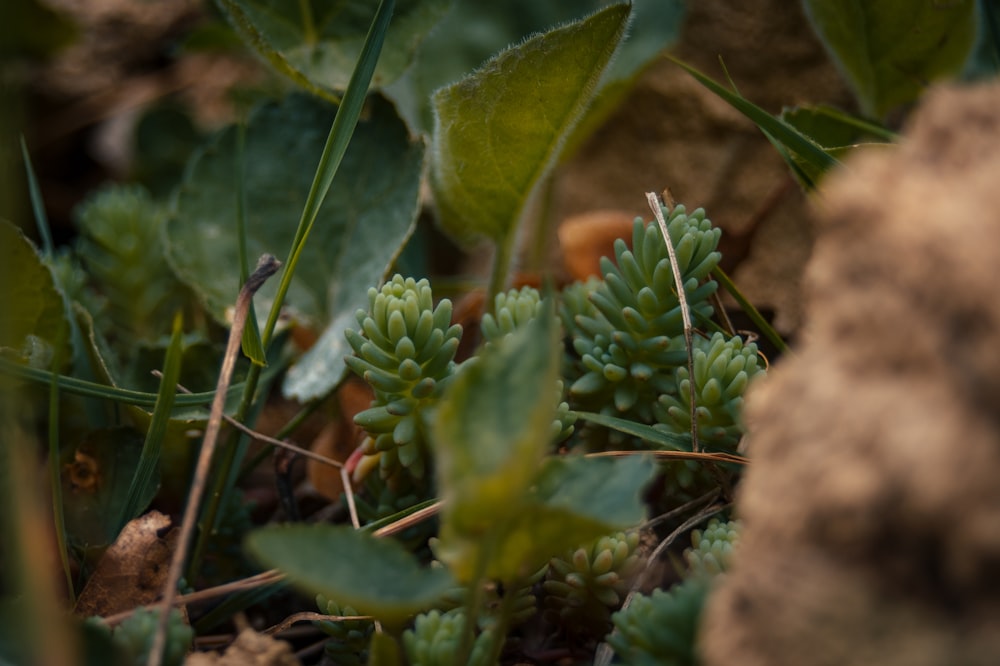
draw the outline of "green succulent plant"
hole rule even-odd
[[[684,552],[684,556],[689,568],[688,576],[714,576],[724,572],[730,567],[732,554],[739,541],[741,527],[739,521],[732,520],[724,522],[714,517],[703,530],[693,530],[691,536],[692,546]]]
[[[344,333],[355,354],[346,358],[347,365],[371,385],[375,396],[372,406],[355,417],[355,422],[370,434],[363,445],[366,455],[380,455],[380,469],[387,478],[401,465],[414,478],[423,478],[428,470],[429,456],[422,420],[426,409],[432,405],[455,370],[454,358],[462,333],[461,325],[451,325],[452,302],[444,298],[435,308],[431,288],[426,278],[418,281],[397,274],[379,289],[369,289],[369,311],[359,310],[356,315],[360,330],[348,330]]]
[[[550,561],[548,578],[543,584],[545,606],[559,623],[573,630],[594,635],[603,635],[610,625],[611,612],[619,607],[628,591],[632,579],[642,565],[642,559],[638,553],[639,532],[624,533],[620,532],[596,540]]]
[[[144,666],[147,662],[159,621],[159,610],[154,608],[139,608],[113,630],[112,639],[128,657],[129,663],[138,666]],[[194,631],[187,623],[184,617],[178,609],[172,609],[170,614],[163,662],[164,666],[179,666],[183,663],[194,636]]]
[[[699,337],[694,338],[692,354],[695,383],[695,394],[699,441],[715,448],[733,448],[739,440],[743,431],[740,419],[744,400],[743,395],[750,381],[763,372],[755,343],[746,343],[738,336],[728,338],[721,333],[715,333],[710,339]],[[659,427],[670,432],[685,433],[691,431],[690,384],[688,367],[684,365],[675,370],[675,390],[660,395],[654,407],[654,413]]]
[[[454,609],[446,612],[435,610],[416,616],[413,628],[403,632],[403,646],[410,666],[452,666],[465,626],[466,618],[462,609]],[[489,666],[490,650],[493,637],[491,631],[488,629],[481,632],[476,638],[467,662],[468,666]]]
[[[336,663],[345,666],[358,666],[367,662],[367,650],[374,627],[374,621],[366,619],[336,621],[324,620],[315,623],[318,628],[331,637],[324,647],[325,654]],[[349,606],[342,606],[320,594],[316,598],[316,602],[321,612],[328,615],[346,617],[361,615]]]
[[[688,579],[666,591],[658,589],[648,596],[642,595],[634,596],[628,608],[613,614],[612,619],[616,630],[605,639],[616,653],[617,662],[629,666],[693,666],[698,663],[696,648],[696,638],[699,620],[710,589],[710,580],[701,576]]]
[[[601,258],[603,281],[570,292],[563,313],[582,372],[570,386],[570,394],[582,405],[609,413],[625,415],[649,424],[653,421],[652,407],[660,395],[674,390],[673,370],[686,362],[683,334],[683,317],[667,249],[657,224],[637,218],[634,223],[631,250],[621,238],[614,243],[615,261]],[[697,319],[709,319],[714,311],[708,299],[717,288],[715,281],[707,278],[722,256],[716,250],[721,232],[713,227],[701,208],[689,214],[682,205],[665,212],[669,234],[677,256],[687,301]],[[592,307],[583,304],[582,291]]]

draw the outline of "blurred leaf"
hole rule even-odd
[[[395,639],[390,635],[384,632],[375,632],[371,638],[368,650],[369,654],[368,659],[367,666],[399,666],[403,663],[399,645]]]
[[[494,552],[508,536],[509,522],[524,514],[527,494],[550,442],[557,397],[553,389],[558,375],[559,354],[551,308],[522,328],[482,351],[451,383],[441,401],[432,429],[440,494],[444,503],[438,555],[464,583],[470,580],[478,566],[480,556],[494,560]],[[510,566],[519,571],[519,562],[511,562]]]
[[[310,525],[264,527],[247,536],[246,547],[258,560],[285,573],[293,584],[312,594],[322,594],[344,606],[351,606],[360,613],[371,615],[388,624],[401,624],[410,616],[432,606],[455,583],[446,570],[423,568],[415,557],[396,541],[380,539],[344,526]]]
[[[287,306],[305,325],[336,327],[340,319],[367,305],[367,289],[380,281],[411,231],[419,208],[418,198],[424,148],[420,141],[411,139],[390,103],[379,96],[371,97],[306,245],[288,293]],[[262,106],[248,120],[245,153],[246,227],[248,257],[255,258],[266,252],[281,257],[292,244],[301,211],[335,113],[334,107],[304,95],[292,95],[281,103]],[[167,223],[169,259],[180,275],[202,297],[210,313],[222,324],[238,292],[240,270],[236,231],[237,130],[231,126],[196,155],[178,192],[175,213]],[[304,399],[327,392],[343,376],[342,356],[350,350],[341,335],[327,333],[286,379],[285,393]],[[256,310],[261,318],[269,312],[277,289],[276,279],[266,283],[256,296]]]
[[[978,28],[976,42],[963,71],[963,78],[967,80],[981,80],[991,78],[1000,73],[1000,8],[994,0],[977,0],[978,18],[977,22]]]
[[[601,76],[624,33],[629,14],[629,5],[614,5],[591,16],[530,39],[496,56],[470,76],[434,94],[436,116],[431,168],[431,181],[441,223],[451,234],[463,239],[483,234],[504,247],[515,232],[522,212],[538,181],[554,163],[568,134],[579,120]]]
[[[635,526],[645,519],[645,508],[641,496],[642,489],[653,477],[656,469],[651,460],[638,456],[617,459],[570,457],[548,459],[542,467],[527,507],[514,518],[496,552],[491,554],[488,576],[510,582],[523,579],[540,568],[553,556],[611,532]]]
[[[523,499],[549,446],[557,399],[554,388],[558,375],[559,355],[551,307],[523,327],[486,348],[454,378],[442,398],[432,428],[440,496],[445,504],[443,511],[444,531],[457,535],[477,537],[490,530],[496,522],[517,511],[517,503]]]
[[[146,110],[141,117],[135,129],[135,158],[132,165],[132,177],[145,185],[155,198],[166,198],[181,180],[188,158],[205,138],[195,125],[189,113],[176,104],[162,104]]]
[[[127,356],[128,348],[137,341],[155,341],[168,334],[175,311],[191,310],[194,303],[193,295],[177,278],[167,262],[163,238],[166,210],[152,199],[148,191],[139,186],[111,185],[91,195],[75,212],[80,235],[76,249],[87,271],[91,284],[104,298],[107,307],[102,311],[92,313],[110,343],[123,357]]]
[[[599,413],[587,412],[575,412],[577,418],[639,438],[647,442],[655,444],[660,450],[673,451],[689,451],[691,447],[690,443],[691,439],[689,435],[680,435],[673,433],[662,432],[648,425],[633,421]]]
[[[378,4],[367,0],[305,0],[296,3],[285,0],[220,0],[219,4],[228,13],[235,28],[277,69],[314,92],[345,89],[359,56]],[[419,43],[446,13],[451,0],[398,0],[373,80],[374,86],[381,87],[396,79],[409,64]]]
[[[51,364],[57,341],[62,340],[67,345],[60,357],[69,359],[68,326],[63,300],[55,285],[52,272],[43,262],[36,249],[17,227],[5,220],[0,219],[0,292],[3,296],[3,305],[0,309],[0,348],[8,348],[19,354],[23,361],[35,368],[47,368]]]
[[[947,2],[936,0],[883,0],[876,2],[861,0],[803,0],[806,12],[815,30],[854,90],[864,113],[881,119],[896,107],[915,101],[930,82],[959,73],[972,47],[976,35],[975,0],[958,0]]]
[[[435,549],[436,556],[450,565],[456,577],[464,582],[471,577],[470,564],[483,557],[486,561],[485,576],[511,584],[523,580],[557,554],[608,533],[637,525],[646,517],[641,492],[654,475],[655,467],[650,459],[639,455],[621,458],[591,458],[575,457],[549,458],[544,463],[529,494],[513,507],[514,511],[498,514],[498,521],[489,532],[479,537],[447,538],[446,523],[442,527],[442,536]]]

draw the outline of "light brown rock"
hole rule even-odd
[[[934,90],[913,118],[900,147],[868,152],[830,180],[820,202],[821,231],[807,273],[806,335],[798,352],[778,365],[747,399],[752,463],[737,499],[745,529],[734,568],[709,602],[700,643],[709,665],[907,665],[1000,664],[1000,308],[996,280],[1000,263],[1000,86],[970,88]]]

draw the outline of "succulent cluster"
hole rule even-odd
[[[112,640],[128,657],[128,663],[141,666],[147,663],[160,616],[159,610],[152,608],[139,608],[113,630]],[[170,613],[163,662],[164,666],[181,666],[193,640],[194,632],[178,609],[172,609]]]
[[[740,530],[740,522],[734,520],[723,522],[713,517],[704,530],[692,530],[692,547],[686,550],[684,556],[689,566],[689,576],[714,576],[724,572],[729,568],[733,552],[739,540]]]
[[[639,532],[620,533],[605,536],[562,556],[550,560],[547,580],[543,584],[545,606],[560,624],[571,629],[595,635],[604,635],[609,627],[611,612],[619,607],[628,591],[630,583],[643,562],[637,551],[639,543]]]
[[[686,550],[684,555],[689,567],[686,578],[668,591],[656,590],[651,595],[634,597],[629,607],[615,614],[612,618],[616,631],[607,637],[607,641],[616,652],[619,663],[631,666],[649,666],[658,665],[691,666],[698,663],[695,649],[697,632],[703,607],[716,576],[725,572],[730,565],[731,556],[739,538],[740,526],[738,521],[723,522],[713,518],[703,530],[693,530],[692,535],[692,547]]]
[[[413,666],[450,666],[455,663],[455,655],[465,627],[466,619],[463,609],[455,609],[445,612],[435,610],[416,616],[413,628],[403,632],[403,646],[409,663]],[[491,630],[487,628],[477,636],[467,662],[468,666],[489,666],[490,650],[493,638]]]
[[[418,281],[397,274],[380,289],[369,289],[369,310],[356,312],[360,331],[348,330],[345,334],[356,355],[346,358],[347,365],[371,385],[375,396],[372,406],[355,417],[355,422],[370,433],[364,444],[366,455],[380,456],[380,467],[383,477],[390,477],[402,467],[415,479],[425,477],[429,461],[422,420],[425,410],[439,396],[445,382],[453,375],[455,368],[454,358],[462,332],[461,325],[451,325],[451,302],[444,298],[435,308],[431,287],[426,279]]]
[[[366,619],[335,621],[323,620],[314,624],[332,638],[324,646],[325,654],[336,663],[345,666],[359,666],[367,662],[367,650],[374,627],[374,621]],[[316,603],[322,613],[333,616],[349,617],[361,615],[349,606],[341,606],[322,595],[317,595]]]
[[[582,289],[587,295],[586,302],[576,293],[564,302],[563,320],[571,334],[573,347],[579,357],[582,374],[570,385],[570,393],[579,403],[597,410],[633,417],[645,423],[653,422],[652,408],[659,396],[676,390],[673,370],[686,362],[683,334],[683,316],[667,248],[658,226],[636,218],[633,229],[632,250],[620,239],[614,243],[615,263],[603,257],[600,264],[604,279]],[[712,226],[700,208],[688,215],[683,205],[667,212],[667,226],[677,257],[687,301],[696,319],[709,319],[714,311],[708,300],[718,285],[707,277],[721,258],[716,249],[721,232]]]
[[[710,588],[710,580],[703,578],[690,578],[668,590],[655,590],[649,596],[634,596],[629,607],[615,614],[612,618],[616,631],[609,635],[606,640],[616,653],[618,663],[630,666],[693,666],[696,662],[695,643],[699,619]]]
[[[738,337],[728,338],[721,333],[715,333],[710,339],[695,337],[693,345],[693,366],[695,378],[695,392],[699,439],[703,443],[714,447],[731,448],[737,443],[742,433],[740,422],[744,393],[750,380],[763,372],[755,343],[745,343]],[[674,370],[676,387],[673,392],[661,394],[654,408],[656,423],[671,432],[687,432],[691,430],[690,387],[689,371],[686,364]]]

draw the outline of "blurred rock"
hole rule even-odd
[[[1000,86],[935,89],[912,118],[901,146],[861,155],[827,183],[820,202],[821,229],[807,273],[804,345],[770,372],[748,399],[752,463],[737,499],[746,530],[732,571],[709,602],[701,639],[706,665],[994,665],[1000,658],[1000,332],[1000,303],[995,284],[1000,257]]]

